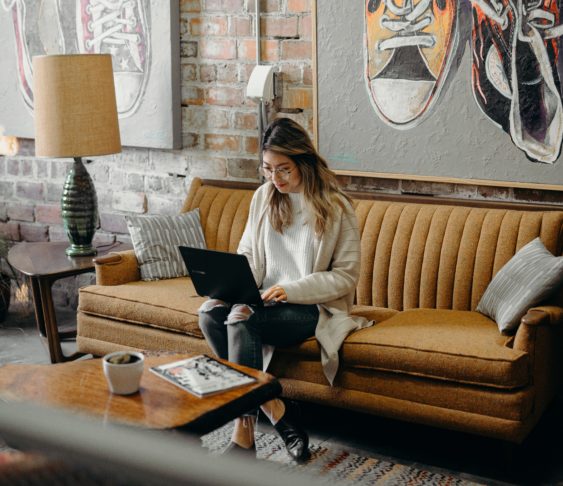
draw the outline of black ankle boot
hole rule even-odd
[[[299,462],[303,462],[309,458],[309,452],[308,448],[309,442],[308,435],[299,423],[299,412],[296,403],[284,400],[285,412],[281,419],[273,426],[281,437],[285,444],[287,451],[292,458]]]

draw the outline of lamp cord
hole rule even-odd
[[[107,247],[109,249],[119,246],[123,244],[124,243],[120,241],[116,241],[115,236],[114,234],[114,241],[110,243],[106,244],[100,245],[95,246],[96,249],[103,249]]]

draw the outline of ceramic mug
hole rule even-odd
[[[138,391],[143,370],[144,364],[144,355],[138,352],[118,351],[103,356],[103,369],[110,391],[115,394],[124,395],[132,394]],[[131,361],[124,363],[115,363],[110,361],[123,359],[127,355],[131,356]]]

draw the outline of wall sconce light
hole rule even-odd
[[[258,110],[258,125],[260,145],[260,154],[261,149],[263,130],[268,123],[268,118],[266,106],[274,101],[275,97],[274,86],[274,67],[270,65],[263,65],[257,64],[254,68],[250,76],[246,89],[246,96],[257,101],[259,105]]]
[[[273,66],[267,65],[256,65],[251,74],[246,89],[246,96],[264,103],[269,103],[273,101],[275,96],[274,89],[274,70]]]

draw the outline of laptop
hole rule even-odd
[[[229,303],[236,303],[263,306],[263,302],[247,259],[244,255],[205,249],[183,246],[178,247],[198,295],[222,300]]]

